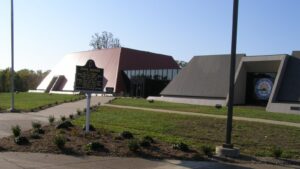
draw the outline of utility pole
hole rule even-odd
[[[14,13],[13,4],[14,6],[13,0],[11,0],[11,106],[10,111],[14,112],[13,111],[15,110],[14,103],[14,89],[15,91],[14,86]]]

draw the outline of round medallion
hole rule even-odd
[[[269,78],[262,78],[258,80],[255,85],[255,92],[257,99],[262,100],[268,100],[270,96],[272,91],[273,83]]]

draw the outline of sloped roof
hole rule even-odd
[[[285,102],[300,102],[300,89],[299,91],[300,85],[300,56],[299,58],[300,55],[297,56],[292,56],[288,57],[288,60],[285,67],[284,74],[283,78],[281,82],[277,97],[276,96],[276,101]],[[296,54],[294,53],[293,53],[294,55]],[[300,52],[298,53],[299,54],[300,54]]]
[[[94,60],[97,67],[104,69],[104,87],[112,87],[116,89],[121,88],[123,83],[120,74],[118,77],[119,70],[142,69],[175,69],[179,68],[177,64],[171,56],[153,53],[149,52],[126,48],[115,48],[96,50],[87,51],[72,53],[67,55],[53,68],[49,74],[41,83],[37,88],[39,90],[46,90],[54,76],[60,75],[66,77],[66,83],[62,90],[67,91],[73,91],[74,84],[77,65],[82,66],[90,59]]]
[[[186,67],[183,68],[180,72],[169,84],[161,93],[161,95],[170,96],[180,96],[199,97],[222,98],[226,98],[228,93],[229,83],[230,59],[230,55],[211,55],[207,56],[197,56],[193,57]],[[236,62],[236,69],[240,62],[241,58],[246,55],[242,54],[238,54]]]
[[[45,90],[54,76],[61,75],[65,76],[67,82],[62,90],[73,91],[74,89],[74,85],[76,70],[76,65],[82,66],[86,64],[87,60],[91,59],[95,61],[97,67],[105,69],[104,73],[104,87],[115,87],[116,82],[117,78],[117,74],[120,56],[121,48],[115,48],[111,49],[95,50],[89,51],[72,53],[67,55],[54,67],[46,78],[40,84],[37,89],[40,90]],[[105,80],[106,79],[110,79],[109,81]]]

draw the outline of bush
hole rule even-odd
[[[209,145],[204,145],[200,147],[202,148],[201,149],[203,153],[209,157],[211,157],[213,154],[214,150],[215,150],[213,146]]]
[[[79,117],[82,113],[83,112],[79,109],[77,109],[77,114]]]
[[[57,123],[56,129],[67,129],[74,126],[70,121],[64,121],[60,122],[58,125]]]
[[[173,149],[184,151],[185,151],[185,152],[189,150],[189,148],[187,144],[180,142],[181,143],[177,143],[173,144]]]
[[[74,119],[74,115],[72,114],[70,114],[69,117],[70,119]]]
[[[89,126],[89,131],[96,131],[96,129],[91,123]],[[83,128],[84,132],[86,130],[86,126],[84,124]]]
[[[140,146],[145,147],[150,147],[151,145],[151,144],[148,140],[142,139],[140,142]]]
[[[63,149],[65,146],[66,141],[65,137],[61,136],[62,135],[57,135],[57,137],[56,135],[54,139],[54,143],[59,149]]]
[[[12,126],[11,130],[12,130],[14,137],[19,137],[21,133],[21,129],[20,129],[19,125],[15,125],[17,126]]]
[[[21,145],[25,145],[29,143],[28,139],[26,137],[18,136],[17,138],[16,136],[14,140],[16,144]]]
[[[135,138],[134,140],[130,140],[128,143],[128,147],[130,151],[136,152],[139,148],[139,145],[137,140]]]
[[[42,126],[40,122],[32,122],[32,128],[36,130],[41,128],[41,126]]]
[[[102,143],[96,142],[91,142],[87,144],[85,148],[86,148],[87,151],[99,151],[99,150],[104,148],[104,145],[100,144]]]
[[[282,156],[283,151],[279,146],[278,148],[277,146],[273,148],[272,151],[272,155],[276,158],[278,158]]]
[[[150,142],[150,143],[154,143],[154,139],[150,136],[146,136],[142,138],[144,139],[142,140],[146,140]]]
[[[133,138],[133,134],[131,132],[127,131],[122,131],[124,132],[120,133],[120,136],[126,139],[132,139]]]
[[[149,103],[154,103],[154,100],[150,99],[152,100],[148,100]]]
[[[64,116],[62,116],[60,117],[61,121],[65,121],[66,119],[66,117]]]
[[[56,118],[52,115],[51,114],[48,118],[49,123],[52,125],[54,123],[55,119]]]
[[[153,141],[152,137],[148,136],[147,136],[143,137],[144,138],[140,141],[140,145],[143,147],[150,147],[152,142],[153,143],[154,143],[154,139]]]

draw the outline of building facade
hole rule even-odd
[[[247,56],[244,54],[238,54],[237,56],[235,80],[235,90],[234,103],[237,105],[252,105],[265,106],[267,111],[274,112],[300,113],[300,52],[294,52],[290,55],[283,54],[281,55],[255,56]],[[211,56],[195,56],[186,67],[182,69],[178,75],[173,79],[161,93],[161,97],[152,97],[151,99],[193,104],[206,105],[214,106],[218,104],[225,106],[227,106],[229,85],[230,55],[215,55]]]
[[[76,65],[82,66],[90,59],[94,60],[97,67],[104,69],[104,92],[106,92],[143,97],[150,95],[158,95],[160,92],[167,84],[171,80],[177,75],[179,68],[175,60],[171,56],[142,51],[126,48],[114,48],[110,49],[104,49],[73,53],[67,55],[53,68],[49,74],[40,84],[37,88],[37,91],[41,92],[58,93],[74,93],[74,85],[76,69]],[[156,86],[150,85],[156,81],[158,85]]]

